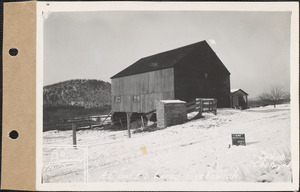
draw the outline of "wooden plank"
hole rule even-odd
[[[169,92],[174,91],[174,69],[172,68],[168,68],[170,69],[166,69],[162,70],[162,88],[163,92]]]
[[[117,103],[116,106],[118,110],[115,111],[124,111],[124,98],[125,100],[124,95],[121,95],[120,98],[121,99],[120,103]]]
[[[133,82],[134,84],[134,93],[138,94],[139,96],[141,93],[141,79],[142,75],[140,74],[135,77],[135,81]]]
[[[119,79],[112,79],[111,90],[112,97],[113,96],[118,95],[120,91],[119,90]]]
[[[154,80],[155,91],[156,93],[161,92],[163,92],[163,86],[162,81],[163,79],[162,74],[162,70],[157,70],[159,71],[155,71],[154,76],[155,79]]]
[[[140,104],[141,103],[135,102],[133,102],[133,99],[131,95],[132,108],[132,112],[138,112]]]
[[[128,112],[132,112],[132,98],[131,100],[132,96],[130,95],[124,95],[123,98],[124,98],[123,101],[123,110],[121,111]]]
[[[174,95],[174,91],[170,91],[172,92],[164,92],[163,95],[163,100],[174,100],[175,99]]]
[[[151,95],[149,94],[145,94],[145,108],[142,110],[147,111],[151,110],[150,109],[151,101]]]
[[[140,91],[141,90],[140,92],[146,94],[149,92],[149,73],[143,73],[141,77],[141,87]]]
[[[149,87],[147,93],[154,93],[155,91],[155,71],[151,71],[153,72],[149,72],[149,82],[148,80],[149,83]]]
[[[155,108],[154,105],[155,93],[151,94],[147,94],[147,101],[146,105],[147,103],[146,107],[146,111],[150,111],[154,109]]]
[[[118,95],[124,95],[124,80],[125,82],[124,77],[120,77],[122,78],[119,78],[119,81],[118,84],[119,82]]]
[[[130,120],[132,113],[126,113],[127,119],[127,123],[128,135],[129,139],[131,137],[130,124]]]
[[[128,77],[123,77],[124,81],[124,95],[131,94],[132,94],[132,82],[134,78],[131,76],[126,76]]]
[[[140,96],[140,103],[138,108],[138,112],[140,113],[144,111],[143,110],[145,105],[145,96],[146,95],[142,94]]]

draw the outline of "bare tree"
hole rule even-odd
[[[283,88],[280,86],[272,86],[270,90],[268,91],[266,91],[259,95],[260,100],[265,104],[273,104],[275,109],[277,104],[281,104],[284,100],[289,99],[289,93],[284,92]]]

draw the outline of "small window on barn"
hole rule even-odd
[[[205,73],[204,76],[204,78],[208,78],[208,73]]]
[[[158,66],[158,63],[154,62],[152,64],[151,62],[151,67],[155,68],[156,67]]]
[[[140,101],[140,96],[138,95],[134,95],[133,98],[133,102],[135,103],[139,103]]]
[[[119,96],[115,96],[115,100],[114,98],[115,103],[120,103],[121,101],[121,97]]]

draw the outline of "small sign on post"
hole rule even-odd
[[[203,99],[200,99],[200,105],[199,112],[199,116],[202,117],[203,107]]]
[[[241,145],[246,146],[245,138],[245,134],[232,134],[232,145],[236,145],[237,146]]]

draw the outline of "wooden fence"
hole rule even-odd
[[[196,101],[190,102],[186,104],[187,112],[188,113],[190,113],[194,111],[199,111],[199,112],[201,116],[203,112],[211,112],[217,115],[217,99],[211,98],[197,98]],[[149,117],[154,113],[156,113],[156,110],[154,110],[144,114],[145,116]]]
[[[111,113],[107,115],[92,116],[84,117],[80,117],[67,119],[63,119],[58,121],[54,121],[45,123],[43,123],[43,130],[45,131],[58,129],[59,130],[72,130],[72,124],[76,124],[77,130],[84,129],[91,129],[95,127],[101,127],[105,125],[110,124],[111,120]]]
[[[217,100],[213,98],[197,98],[196,101],[190,102],[186,104],[187,109],[187,113],[189,113],[195,111],[199,111],[199,115],[202,116],[202,113],[205,112],[211,112],[217,115]]]

